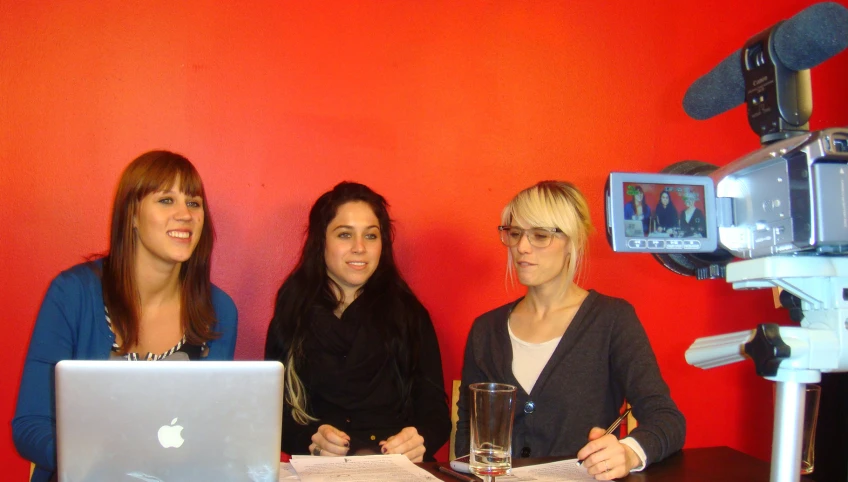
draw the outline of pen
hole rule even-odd
[[[455,478],[464,482],[476,482],[480,480],[478,478],[472,477],[468,475],[457,472],[447,467],[439,465],[438,470]]]
[[[621,423],[625,420],[630,413],[632,408],[628,408],[609,426],[604,435],[610,434],[619,427]],[[583,460],[579,460],[577,464],[578,466],[582,466]]]
[[[631,409],[629,408],[623,412],[610,426],[606,431],[605,436],[609,434],[619,427],[619,426],[627,417],[631,413]]]

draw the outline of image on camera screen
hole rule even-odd
[[[669,184],[637,183],[625,182],[622,187],[624,196],[624,219],[625,237],[634,238],[702,238],[706,237],[706,216],[710,214],[705,212],[704,193],[704,186]]]

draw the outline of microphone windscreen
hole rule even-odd
[[[729,110],[743,103],[745,99],[745,85],[741,65],[740,51],[737,50],[706,74],[691,84],[684,96],[683,103],[684,111],[692,118],[698,120],[704,120]]]
[[[809,69],[823,62],[848,47],[848,9],[837,3],[828,2],[815,4],[803,10],[779,26],[774,34],[774,47],[777,58],[789,69],[797,71]]]

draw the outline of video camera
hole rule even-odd
[[[664,266],[680,274],[696,275],[699,279],[725,277],[725,265],[736,258],[747,259],[782,254],[848,254],[848,128],[832,128],[810,133],[809,122],[813,107],[809,69],[848,47],[848,9],[836,3],[819,3],[751,38],[747,43],[690,86],[683,100],[684,111],[697,120],[707,119],[744,103],[752,130],[759,136],[763,147],[721,168],[699,161],[685,161],[669,166],[660,174],[612,172],[607,180],[605,190],[606,235],[615,252],[652,253]]]
[[[831,128],[812,133],[806,133],[772,143],[706,175],[682,175],[613,172],[609,176],[605,189],[606,223],[607,237],[614,251],[650,253],[713,253],[719,246],[738,258],[754,258],[779,254],[814,252],[818,254],[840,254],[848,252],[848,129]]]
[[[801,327],[763,323],[755,329],[697,339],[685,353],[688,364],[707,369],[752,358],[758,375],[777,382],[770,482],[797,482],[800,478],[801,433],[805,411],[804,392],[806,384],[820,382],[822,372],[848,372],[848,252],[848,128],[832,128],[808,132],[812,107],[809,69],[848,47],[848,9],[836,3],[819,3],[751,38],[744,46],[691,85],[683,100],[684,111],[701,121],[745,102],[750,126],[759,137],[763,147],[721,168],[693,160],[672,164],[660,174],[611,172],[605,187],[606,234],[614,251],[651,253],[669,270],[702,278],[724,277],[736,289],[781,288],[780,299]]]

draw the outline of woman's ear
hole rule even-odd
[[[135,231],[138,227],[138,211],[140,207],[140,203],[136,202],[132,202],[128,208],[131,216],[132,227]]]

